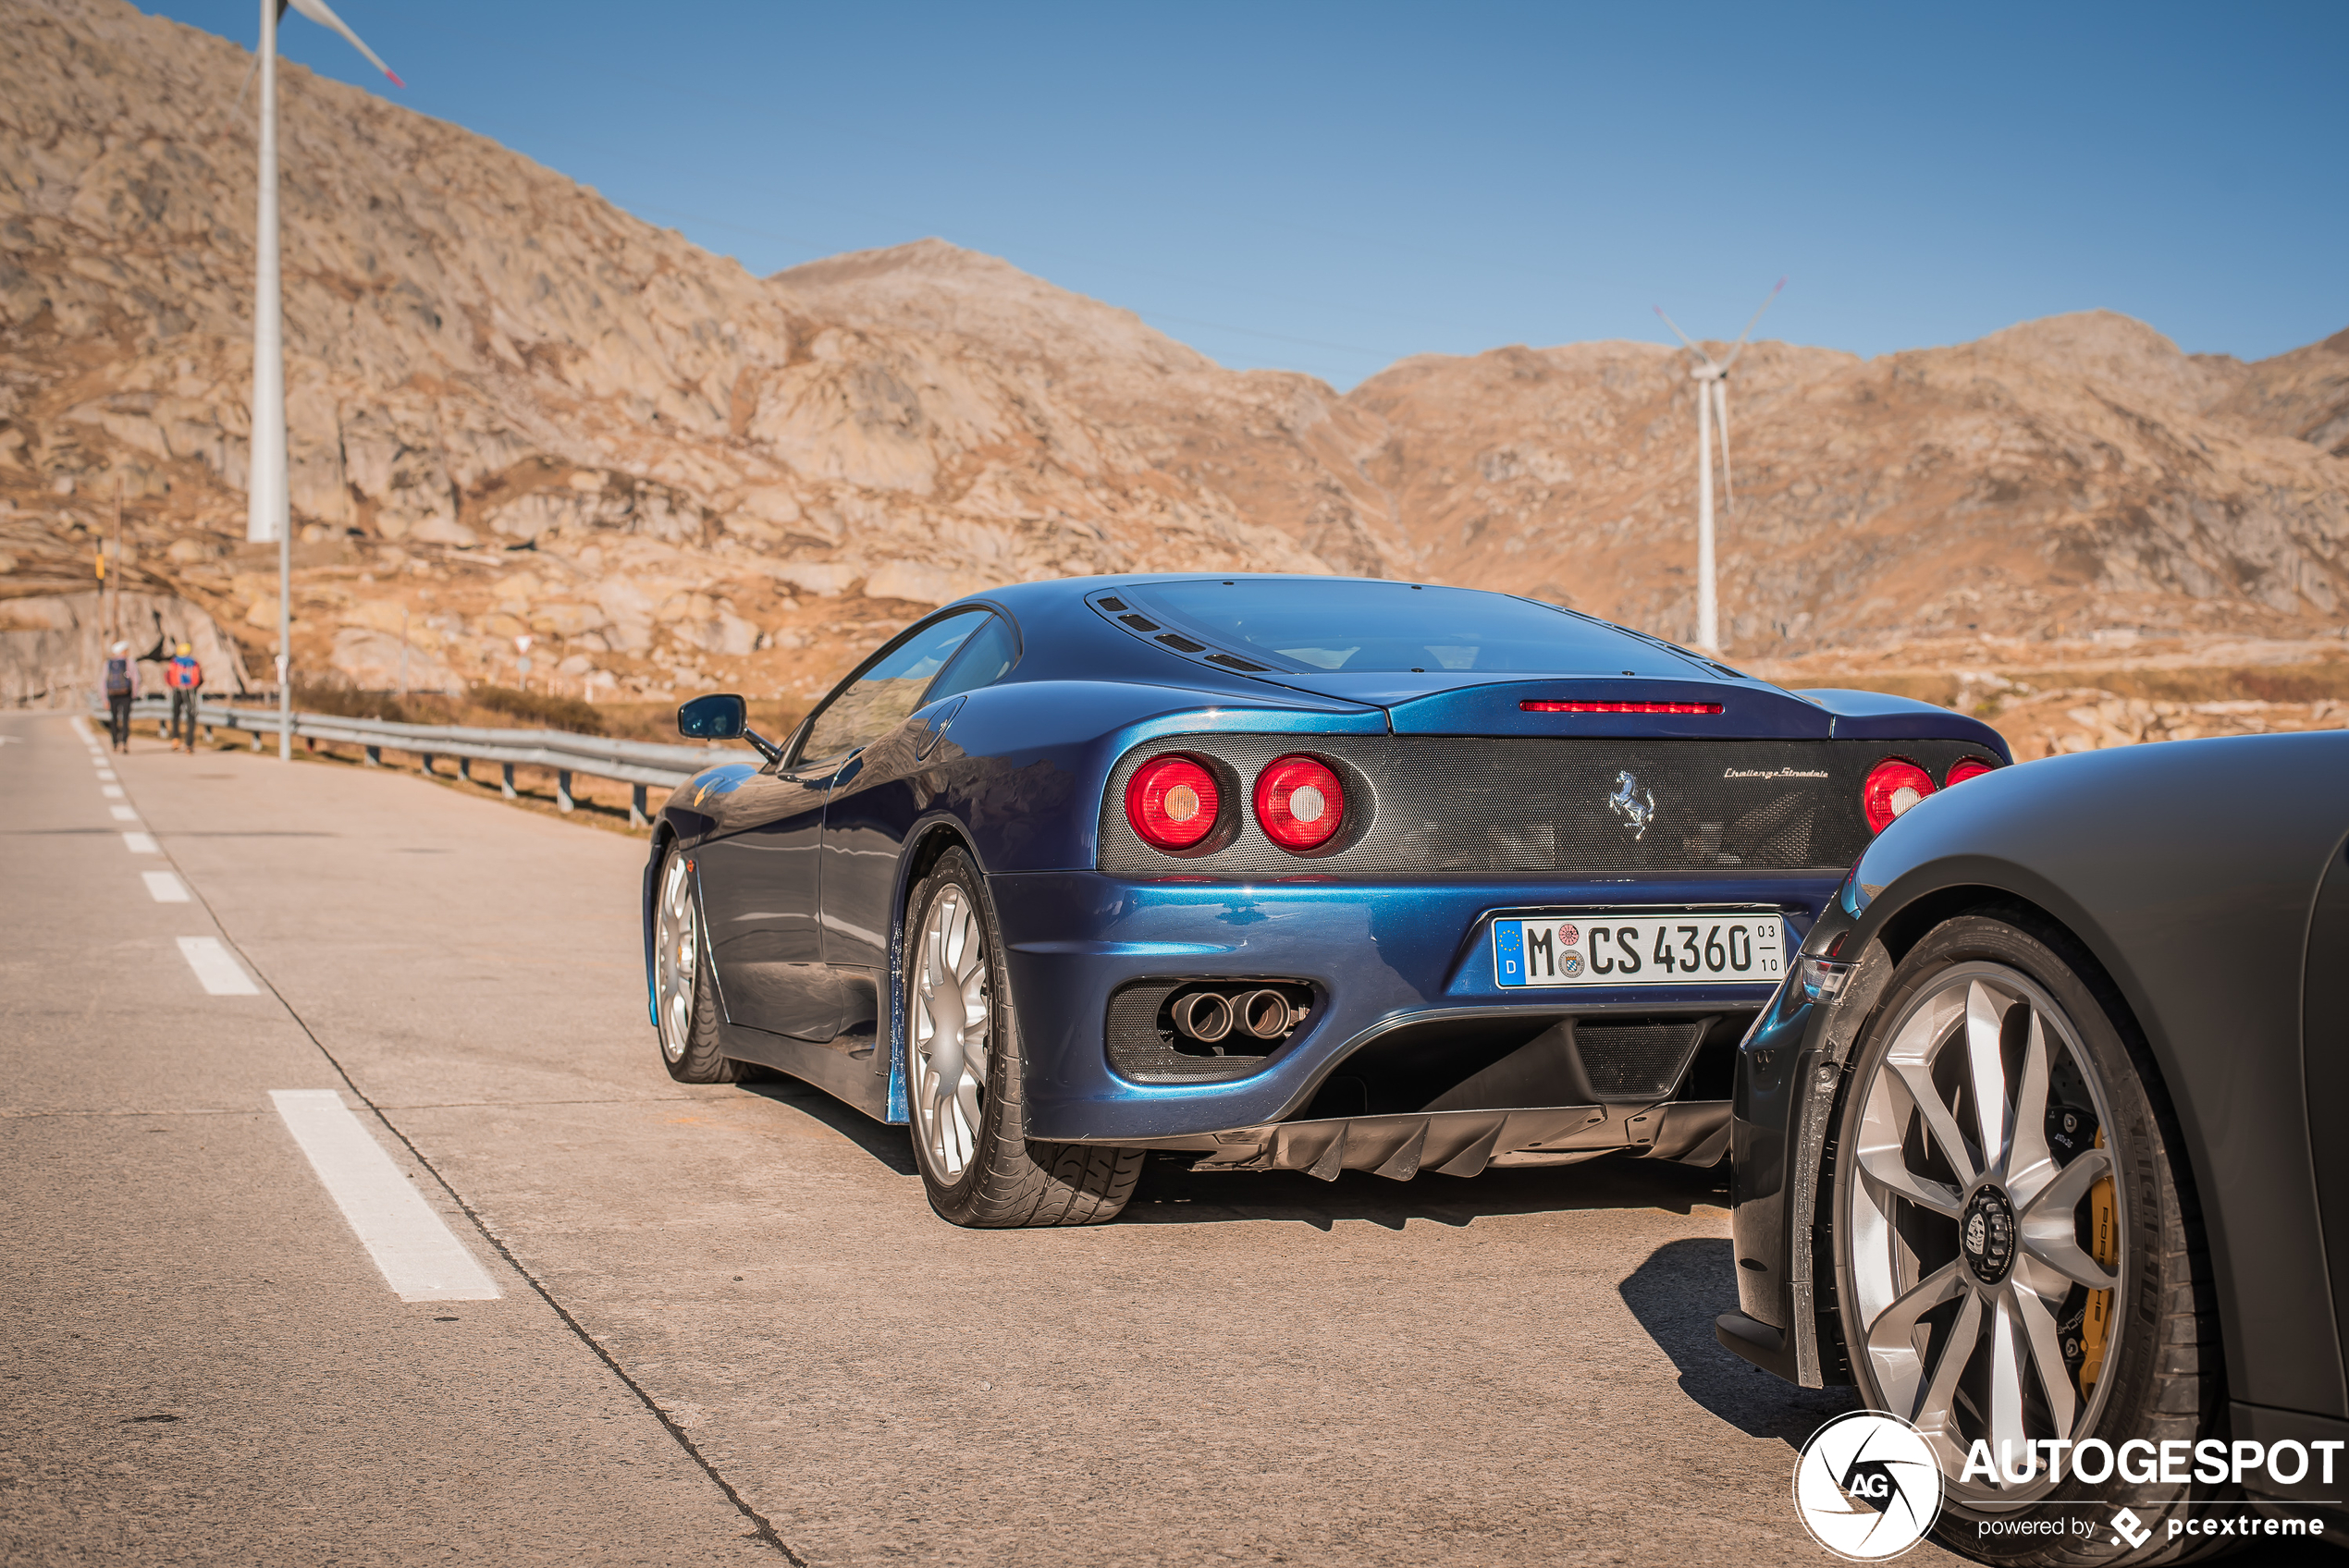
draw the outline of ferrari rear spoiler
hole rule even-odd
[[[1939,739],[1973,741],[2006,759],[2006,743],[1988,725],[1945,708],[1878,693],[1831,690],[1794,693],[1758,680],[1653,676],[1544,678],[1462,686],[1450,672],[1283,673],[1256,678],[1313,693],[1384,708],[1396,734],[1511,736],[1667,737],[1724,740]]]

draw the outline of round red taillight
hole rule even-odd
[[[1208,768],[1192,757],[1169,753],[1151,759],[1131,776],[1125,794],[1128,824],[1146,843],[1163,851],[1178,851],[1194,847],[1208,837],[1217,823],[1220,799],[1215,778]]]
[[[1995,771],[1995,765],[1982,758],[1967,757],[1952,765],[1945,778],[1944,788],[1952,787],[1968,779]]]
[[[1260,774],[1254,791],[1254,807],[1258,824],[1273,842],[1292,851],[1309,851],[1328,843],[1339,831],[1345,815],[1344,789],[1332,768],[1310,756],[1295,755],[1276,759]]]
[[[1879,833],[1893,821],[1936,790],[1927,771],[1905,758],[1892,757],[1880,762],[1868,773],[1863,787],[1863,807],[1872,833]]]

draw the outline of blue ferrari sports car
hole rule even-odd
[[[931,1205],[955,1224],[995,1227],[1101,1222],[1120,1212],[1150,1150],[1187,1153],[1203,1170],[1474,1174],[1491,1166],[1568,1163],[1614,1151],[1710,1164],[1726,1149],[1736,1045],[1871,836],[1920,799],[2011,760],[1991,729],[1930,704],[1852,691],[1787,692],[1665,643],[1546,603],[1401,581],[1180,575],[1030,582],[951,604],[895,637],[837,686],[781,743],[749,731],[741,697],[705,695],[679,711],[686,735],[745,741],[757,755],[702,772],[672,794],[656,822],[644,898],[651,1009],[668,1071],[683,1082],[728,1082],[754,1064],[793,1074],[911,1133]]]

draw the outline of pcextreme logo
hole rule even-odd
[[[1793,1495],[1797,1513],[1811,1535],[1826,1550],[1849,1561],[1869,1562],[1889,1560],[1906,1551],[1932,1529],[1943,1503],[1942,1476],[1931,1449],[1913,1427],[1900,1418],[1878,1412],[1860,1411],[1840,1416],[1819,1428],[1805,1444],[1795,1470]]]

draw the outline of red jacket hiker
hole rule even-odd
[[[175,656],[166,664],[165,680],[171,692],[170,732],[173,741],[192,754],[195,749],[197,704],[203,682],[202,666],[192,657],[191,644],[182,642],[178,645]]]

